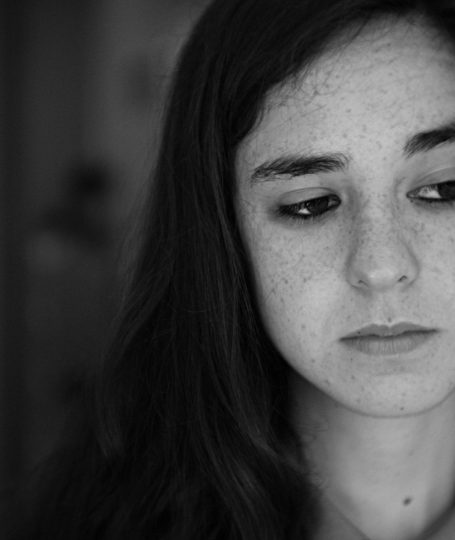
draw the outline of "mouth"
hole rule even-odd
[[[397,336],[409,332],[426,332],[434,330],[430,328],[421,326],[410,322],[405,321],[390,326],[383,324],[371,324],[356,330],[350,334],[346,335],[343,339],[349,338],[374,336],[385,337]]]
[[[426,329],[424,330],[417,330],[407,331],[394,335],[360,335],[342,338],[341,342],[347,347],[369,355],[392,355],[408,353],[425,344],[431,340],[437,332],[437,330]]]

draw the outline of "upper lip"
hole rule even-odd
[[[380,324],[371,324],[355,331],[343,337],[342,339],[346,339],[364,336],[379,336],[383,337],[390,336],[395,336],[407,332],[425,332],[434,331],[434,329],[429,328],[407,322],[402,322],[391,326]]]

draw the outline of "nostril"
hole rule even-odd
[[[397,274],[393,275],[393,272],[372,272],[369,274],[363,271],[362,278],[356,279],[357,287],[360,287],[372,289],[383,290],[393,287],[395,284],[404,282],[410,279],[407,275],[401,275],[398,279]]]

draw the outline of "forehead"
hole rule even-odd
[[[287,153],[312,152],[351,152],[353,143],[360,150],[373,151],[375,146],[387,144],[392,148],[401,148],[404,141],[415,132],[433,128],[455,116],[455,55],[452,47],[438,32],[423,21],[414,19],[389,21],[367,26],[354,40],[335,45],[296,79],[271,92],[265,102],[264,113],[258,126],[240,145],[238,157],[241,167],[257,164],[258,159],[271,159],[273,152]]]

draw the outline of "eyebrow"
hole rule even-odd
[[[286,176],[292,178],[298,176],[328,172],[338,172],[346,169],[350,162],[350,157],[342,153],[327,153],[329,154],[311,155],[296,155],[294,154],[284,155],[272,160],[267,161],[255,168],[251,176],[251,184],[269,181],[277,180],[276,176]],[[436,129],[420,132],[408,138],[403,148],[403,153],[407,159],[417,154],[429,151],[440,145],[455,142],[455,120]]]
[[[334,172],[342,170],[348,166],[350,160],[345,154],[339,153],[334,154],[314,155],[305,156],[303,155],[285,155],[273,160],[267,161],[255,169],[251,177],[252,183],[274,180],[276,176],[287,175],[293,177],[326,172]]]
[[[425,152],[433,149],[441,144],[453,142],[455,141],[455,120],[436,129],[418,133],[408,139],[404,147],[404,155],[409,158],[420,152]]]

